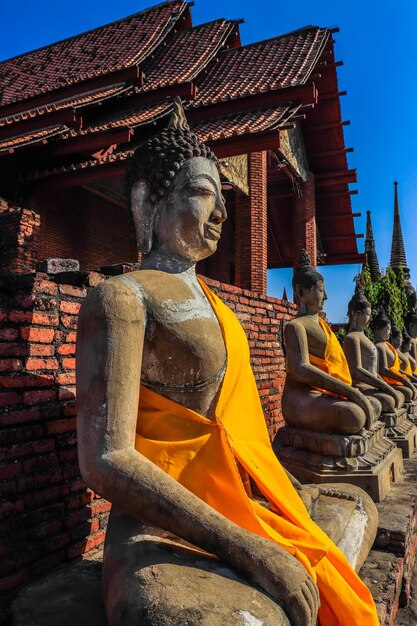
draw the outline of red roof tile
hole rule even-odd
[[[244,47],[230,49],[218,55],[218,62],[212,65],[208,73],[196,82],[200,91],[198,99],[194,102],[196,106],[232,98],[236,98],[271,89],[298,85],[306,83],[314,69],[328,39],[330,34],[329,30],[316,27],[307,27],[297,31],[272,39],[255,43]]]
[[[139,64],[158,45],[171,29],[187,5],[181,0],[169,0],[169,1],[110,24],[5,61],[0,64],[0,82],[2,86],[1,93],[0,106],[14,102],[88,78],[126,67]]]
[[[45,140],[63,132],[67,128],[63,126],[55,126],[48,128],[39,130],[17,137],[10,138],[0,142],[0,152],[4,152],[16,148],[38,142],[38,141]]]
[[[176,33],[166,45],[159,46],[152,58],[148,58],[142,67],[145,77],[144,85],[141,90],[153,89],[170,84],[192,80],[219,51],[231,34],[238,29],[235,21],[228,21],[221,19],[215,21],[182,31]]]

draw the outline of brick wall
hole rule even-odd
[[[34,270],[35,268],[38,247],[40,223],[40,218],[35,212],[17,207],[10,206],[7,202],[0,198],[0,272],[7,272],[26,273]]]
[[[267,293],[267,152],[257,152],[249,155],[249,181],[250,195],[247,197],[240,194],[235,213],[236,233],[235,246],[236,250],[235,269],[235,282],[239,287],[263,294]]]
[[[315,268],[317,264],[317,240],[316,219],[315,196],[315,184],[314,175],[309,171],[307,180],[302,187],[302,193],[300,197],[294,196],[293,244],[295,257],[293,260],[294,267],[297,267],[301,249],[306,249],[312,264]]]

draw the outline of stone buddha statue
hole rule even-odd
[[[404,403],[404,398],[401,393],[397,391],[382,379],[378,372],[378,353],[375,345],[366,335],[364,331],[368,327],[371,317],[371,305],[364,295],[363,288],[358,278],[354,295],[348,304],[349,329],[343,344],[343,348],[352,378],[353,385],[365,394],[376,397],[381,403],[383,413],[392,412],[396,409],[401,409]]]
[[[390,338],[391,344],[395,349],[400,362],[400,369],[401,373],[407,377],[409,381],[413,383],[417,383],[417,377],[413,374],[413,370],[410,362],[408,358],[406,353],[403,351],[404,335],[403,331],[399,330],[395,325],[392,325]],[[410,343],[410,349],[411,347],[411,341]]]
[[[392,344],[388,342],[391,332],[391,323],[384,310],[381,308],[372,323],[375,339],[375,343],[378,353],[378,370],[382,378],[403,395],[406,402],[410,402],[416,398],[417,393],[416,389],[403,372],[401,372],[400,363],[396,348]],[[402,338],[394,336],[394,340],[400,347]]]
[[[321,432],[352,435],[358,433],[364,428],[369,429],[378,418],[381,411],[381,405],[378,399],[366,396],[361,390],[352,386],[352,381],[345,357],[337,339],[327,323],[319,315],[327,298],[322,275],[313,268],[306,253],[302,251],[298,268],[294,275],[293,284],[298,310],[297,316],[287,324],[285,331],[285,340],[287,359],[287,374],[282,401],[282,408],[286,423],[290,426]]]
[[[412,354],[413,341],[411,337],[405,329],[403,332],[403,340],[401,348],[401,351],[408,363],[409,368],[406,367],[404,371],[407,371],[407,368],[416,377],[417,371],[417,363],[415,359]]]
[[[417,364],[417,314],[414,309],[407,317],[405,321],[406,323],[406,329],[411,339],[411,346],[410,353],[413,358]]]
[[[77,337],[77,383],[79,462],[86,483],[113,503],[106,539],[103,568],[105,603],[110,626],[173,626],[187,624],[263,624],[314,626],[318,616],[323,626],[379,624],[372,598],[343,553],[313,521],[271,448],[250,363],[246,337],[236,317],[195,275],[195,264],[215,252],[226,215],[216,156],[189,130],[179,102],[175,102],[170,126],[138,147],[131,161],[127,177],[138,246],[143,255],[141,270],[107,280],[90,293],[81,308]],[[366,495],[356,489],[345,498],[354,516],[349,550],[354,553],[355,567],[359,567],[375,533],[375,512]],[[373,419],[372,408],[363,402],[364,421]]]

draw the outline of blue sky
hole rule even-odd
[[[365,232],[366,210],[371,210],[378,255],[382,268],[389,263],[393,215],[393,181],[398,179],[401,216],[407,257],[413,284],[417,281],[417,119],[416,111],[417,95],[417,3],[413,0],[399,0],[395,3],[384,0],[320,0],[301,0],[285,3],[269,0],[260,2],[245,0],[197,0],[192,10],[194,23],[201,23],[221,17],[246,19],[240,28],[243,44],[278,35],[309,24],[341,27],[336,36],[336,59],[344,61],[344,66],[338,68],[339,88],[348,92],[342,100],[343,118],[352,122],[345,130],[346,145],[354,147],[355,152],[349,156],[349,166],[358,170],[358,183],[350,187],[360,192],[352,198],[353,212],[362,212],[362,217],[355,220],[357,233]],[[23,0],[17,5],[3,2],[0,11],[0,61],[7,58],[76,34],[136,12],[151,5],[149,0],[120,0],[113,2],[106,0],[36,0]],[[329,298],[325,311],[332,322],[345,321],[347,304],[353,290],[353,278],[360,268],[356,266],[322,267]],[[268,290],[271,295],[281,296],[285,285],[290,296],[291,270],[278,270],[268,273]],[[359,250],[363,251],[363,240],[359,240]]]

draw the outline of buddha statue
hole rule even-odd
[[[417,313],[414,309],[407,317],[405,321],[406,323],[406,329],[411,339],[411,346],[410,353],[413,359],[417,362]]]
[[[413,374],[413,370],[410,362],[407,356],[403,351],[404,336],[403,331],[399,330],[395,325],[392,325],[390,338],[391,344],[395,349],[399,360],[400,370],[402,374],[406,376],[409,381],[413,383],[417,383],[417,377]],[[411,348],[411,341],[410,346]]]
[[[365,487],[376,501],[382,501],[389,492],[391,483],[390,472],[397,480],[401,474],[402,465],[401,454],[385,436],[385,426],[379,419],[383,402],[392,409],[403,400],[384,385],[379,379],[374,382],[380,387],[370,388],[369,381],[374,380],[364,367],[354,375],[362,377],[359,384],[352,385],[352,378],[346,357],[338,340],[321,314],[327,297],[322,275],[312,267],[306,252],[302,250],[298,267],[294,275],[293,284],[298,313],[285,327],[285,338],[287,373],[282,400],[282,409],[286,424],[277,434],[273,444],[275,452],[286,469],[302,482],[346,482]],[[358,335],[355,344],[358,351],[368,343]],[[367,364],[372,370],[372,350],[367,357]],[[383,389],[387,397],[378,398]],[[364,377],[368,382],[368,390],[363,384]]]
[[[346,435],[353,435],[370,428],[380,415],[381,407],[379,400],[367,396],[360,390],[352,386],[352,381],[347,362],[342,349],[336,337],[320,314],[327,298],[323,276],[313,268],[305,251],[301,252],[298,268],[294,275],[293,284],[298,311],[297,316],[286,325],[285,332],[285,340],[287,364],[287,374],[282,401],[283,415],[288,425],[313,431]]]
[[[375,339],[375,343],[378,353],[378,367],[379,373],[384,380],[403,395],[406,402],[410,402],[416,398],[417,390],[401,370],[400,363],[396,348],[392,344],[388,342],[391,332],[391,323],[384,310],[381,308],[373,321],[372,325]],[[394,336],[394,340],[399,347],[401,344],[401,338]]]
[[[365,394],[376,397],[382,405],[382,413],[392,413],[397,409],[401,409],[404,403],[404,398],[401,393],[397,391],[382,379],[378,372],[378,354],[375,345],[366,335],[364,331],[368,327],[371,317],[371,305],[365,296],[362,286],[358,278],[354,295],[348,303],[348,312],[349,324],[348,331],[343,343],[343,349],[348,363],[353,385]]]
[[[179,626],[186,623],[266,624],[315,626],[318,614],[322,626],[379,624],[372,598],[343,553],[312,520],[297,491],[273,453],[249,359],[246,337],[236,317],[195,274],[195,264],[215,252],[226,216],[217,160],[211,151],[189,130],[180,103],[176,100],[170,126],[138,147],[130,163],[127,177],[138,246],[143,255],[141,270],[100,283],[87,297],[81,309],[77,334],[77,385],[79,458],[82,476],[90,487],[112,502],[103,561],[104,593],[109,626]],[[374,532],[358,518],[375,516],[366,495],[358,490],[348,499],[354,510],[360,508],[351,542],[357,549],[358,537]],[[372,421],[372,409],[363,403]],[[232,590],[233,611],[228,591]]]
[[[413,344],[413,340],[406,330],[403,330],[403,340],[402,342],[401,351],[407,362],[407,363],[404,369],[405,373],[410,373],[414,375],[414,378],[417,374],[417,363],[411,352]]]

